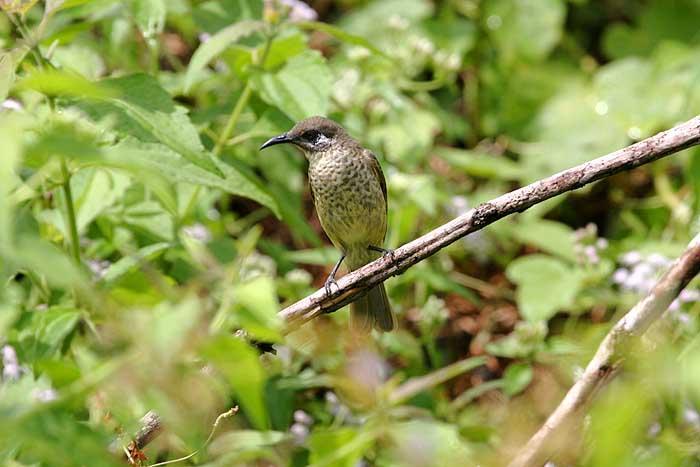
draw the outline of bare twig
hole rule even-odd
[[[426,375],[411,378],[396,388],[389,396],[389,401],[393,404],[398,404],[426,390],[443,383],[459,375],[482,365],[486,363],[486,357],[472,357],[453,363]]]
[[[576,421],[576,417],[591,400],[599,389],[614,376],[622,361],[621,350],[626,347],[630,340],[643,334],[655,320],[659,318],[690,280],[700,272],[700,233],[691,242],[686,250],[656,284],[649,294],[632,308],[607,334],[581,377],[568,392],[562,401],[539,430],[532,437],[510,464],[510,467],[540,466],[547,459],[553,439],[563,435]]]
[[[329,296],[321,289],[301,300],[280,311],[279,315],[291,325],[299,325],[325,312],[330,312],[338,309],[354,300],[368,289],[392,276],[400,274],[411,266],[430,256],[468,234],[478,230],[508,215],[525,210],[534,205],[558,195],[581,187],[619,172],[634,168],[700,143],[700,117],[696,117],[673,128],[607,155],[543,179],[482,204],[436,229],[398,248],[394,252],[350,273],[338,280],[338,285]]]
[[[141,427],[132,440],[126,448],[127,457],[129,458],[130,463],[134,463],[134,459],[137,459],[141,457],[141,450],[154,439],[159,435],[162,430],[162,425],[160,417],[154,411],[149,411],[141,418]]]
[[[225,412],[221,413],[216,419],[213,425],[209,435],[202,446],[188,455],[180,458],[162,462],[150,465],[149,467],[156,467],[175,463],[182,462],[191,458],[207,446],[213,437],[221,421],[227,418],[229,418],[237,414],[240,408],[236,405],[230,409]]]

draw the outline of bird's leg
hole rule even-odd
[[[383,258],[384,257],[389,256],[393,262],[395,261],[394,254],[394,250],[390,249],[385,249],[385,248],[372,245],[368,245],[368,250],[374,251],[382,253]]]
[[[346,256],[344,251],[341,256],[333,268],[330,274],[326,280],[324,286],[327,296],[331,296],[331,286],[334,285],[339,288],[334,276],[338,273],[339,268]]]

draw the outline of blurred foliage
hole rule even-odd
[[[5,0],[0,21],[0,341],[3,373],[0,388],[0,457],[4,465],[125,465],[122,450],[149,409],[161,415],[166,430],[135,462],[145,465],[198,452],[182,465],[501,465],[538,427],[576,377],[610,324],[634,304],[700,227],[700,152],[693,149],[547,202],[475,233],[386,283],[400,322],[400,331],[359,341],[348,338],[346,311],[325,316],[288,335],[276,312],[320,287],[337,256],[324,237],[307,193],[304,157],[284,146],[259,155],[259,144],[305,117],[321,113],[337,120],[380,157],[389,185],[389,247],[396,247],[499,194],[636,141],[700,113],[700,4],[695,0],[315,0],[306,4],[296,0]],[[699,286],[691,284],[642,344],[629,352],[629,367],[594,407],[584,430],[564,439],[557,465],[696,465],[700,459]],[[219,423],[211,443],[204,445],[218,416],[237,404],[241,411]]]

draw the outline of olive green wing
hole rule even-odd
[[[385,210],[387,210],[388,206],[387,189],[385,177],[382,170],[378,160],[376,156],[370,151],[366,151],[370,164],[371,169],[378,181],[379,181],[384,198],[385,204]]]

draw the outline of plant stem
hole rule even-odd
[[[223,148],[231,137],[243,110],[247,104],[252,92],[251,80],[248,80],[245,85],[242,92],[235,105],[223,131],[220,135],[213,150],[213,155],[218,156]],[[274,36],[274,32],[267,35],[262,55],[257,65],[263,67],[269,53]]]
[[[77,223],[73,201],[72,191],[70,185],[71,174],[68,169],[65,159],[61,160],[61,168],[63,179],[62,187],[65,199],[67,217],[70,240],[71,254],[76,264],[81,264],[79,244],[79,239],[77,227]]]
[[[213,150],[214,156],[218,156],[226,143],[230,138],[241,114],[250,97],[252,90],[251,82],[248,81],[237,101],[224,129],[219,138]]]

